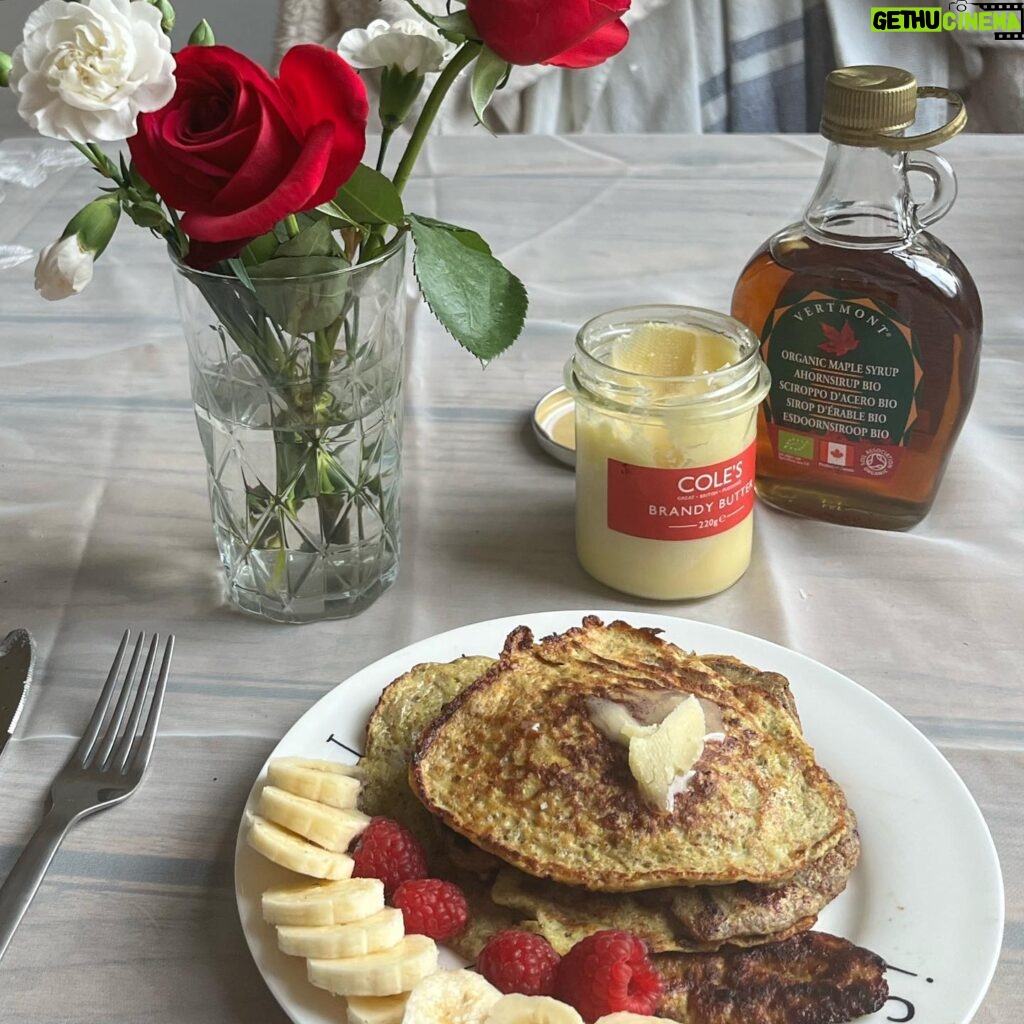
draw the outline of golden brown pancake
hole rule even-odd
[[[648,631],[618,621],[607,626],[591,616],[580,627],[538,643],[524,626],[510,634],[499,662],[446,706],[422,737],[412,759],[411,784],[429,812],[479,847],[532,876],[601,892],[625,892],[683,884],[785,881],[831,850],[850,829],[843,792],[816,762],[787,703],[788,688],[730,679]],[[697,695],[720,708],[726,739],[706,745],[690,788],[678,795],[670,813],[645,803],[630,773],[624,749],[599,732],[587,708],[588,697],[625,700],[632,694],[665,690]]]
[[[416,666],[385,688],[368,723],[364,758],[360,763],[365,773],[365,782],[360,797],[360,806],[364,813],[394,818],[412,830],[426,847],[430,860],[443,855],[443,844],[433,819],[407,785],[410,755],[423,730],[438,714],[443,706],[459,694],[496,662],[489,657],[463,657],[449,663],[425,663]]]

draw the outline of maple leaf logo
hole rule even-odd
[[[827,353],[838,357],[846,354],[854,349],[859,345],[859,341],[855,335],[848,319],[839,330],[826,323],[822,323],[821,327],[826,339],[818,348]]]

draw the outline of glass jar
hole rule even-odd
[[[645,598],[677,600],[708,596],[727,588],[742,576],[750,563],[757,407],[768,390],[770,376],[759,354],[759,338],[729,315],[693,307],[660,305],[626,308],[600,315],[582,326],[565,372],[566,386],[576,400],[576,547],[581,566],[596,579],[616,589]]]
[[[229,599],[238,608],[276,622],[300,623],[354,616],[372,604],[396,580],[399,559],[402,402],[405,322],[405,234],[375,260],[336,271],[295,277],[257,277],[247,285],[234,276],[176,265],[176,291],[188,346],[195,417],[206,458],[212,517]]]

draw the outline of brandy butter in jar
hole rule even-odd
[[[768,372],[759,355],[759,340],[748,328],[726,315],[689,306],[645,306],[618,310],[595,317],[581,329],[564,377],[576,404],[576,548],[581,565],[594,579],[621,591],[645,598],[680,600],[711,595],[729,587],[747,570],[751,553],[757,407],[768,391]]]

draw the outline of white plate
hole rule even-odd
[[[871,1024],[916,1019],[927,1024],[968,1024],[988,988],[999,954],[1004,920],[1002,879],[996,852],[983,817],[963,782],[932,744],[898,713],[859,685],[813,660],[759,638],[712,625],[646,613],[596,612],[605,622],[624,617],[634,625],[663,628],[665,638],[690,651],[731,654],[762,669],[780,672],[789,678],[807,736],[820,761],[844,789],[859,821],[864,853],[846,891],[823,912],[816,928],[843,936],[882,955],[889,964],[890,1000],[880,1012],[862,1020]],[[579,624],[585,612],[550,612],[509,617],[462,627],[412,645],[367,667],[330,692],[297,721],[270,756],[295,755],[351,761],[362,748],[365,724],[384,686],[419,662],[452,660],[464,654],[497,656],[510,629],[526,623],[538,638]],[[303,961],[279,953],[273,931],[260,917],[260,895],[264,889],[295,877],[264,860],[244,843],[244,814],[235,856],[236,895],[242,926],[255,962],[278,1002],[295,1024],[338,1024],[340,1002],[306,982]],[[264,765],[250,795],[245,813],[252,812],[267,769]]]

